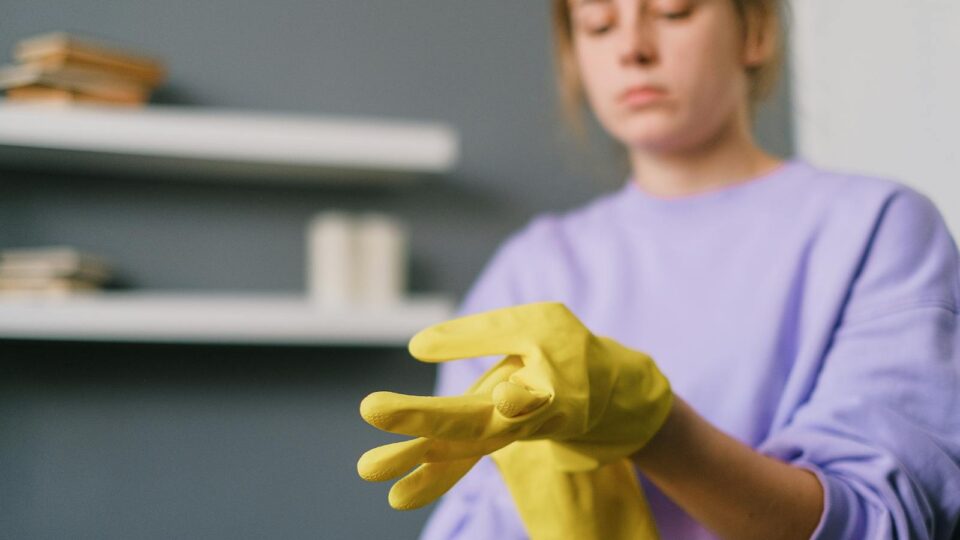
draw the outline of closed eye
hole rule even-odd
[[[586,31],[590,34],[597,35],[603,34],[607,32],[612,28],[612,24],[608,24],[606,25],[590,28]]]
[[[614,26],[617,18],[616,8],[609,1],[587,0],[582,0],[578,7],[574,13],[574,17],[577,27],[587,34],[592,35],[597,35],[604,34]]]
[[[661,13],[661,17],[668,20],[680,20],[688,18],[692,14],[692,10],[686,10],[682,11],[672,12],[667,12]]]

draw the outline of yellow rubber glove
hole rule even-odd
[[[574,538],[581,540],[655,540],[659,538],[655,523],[631,462],[625,457],[594,470],[582,472],[566,472],[551,465],[553,440],[515,441],[492,455],[515,503],[528,535],[533,540],[550,540]]]
[[[377,482],[398,477],[420,463],[419,467],[394,485],[389,494],[390,505],[400,510],[425,506],[447,491],[482,457],[518,440],[550,439],[554,466],[565,471],[588,471],[628,456],[643,446],[660,428],[674,402],[669,384],[649,356],[593,334],[561,303],[547,302],[512,307],[481,313],[434,325],[413,336],[408,347],[413,356],[423,361],[434,362],[489,355],[507,355],[487,372],[461,397],[422,397],[377,391],[361,402],[361,414],[367,422],[383,430],[420,438],[375,448],[362,456],[357,466],[360,477]]]

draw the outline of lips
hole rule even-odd
[[[619,94],[618,101],[622,104],[629,106],[639,106],[648,104],[659,100],[666,96],[666,89],[660,86],[654,85],[639,85],[629,87]]]

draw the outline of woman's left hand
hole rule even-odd
[[[629,456],[644,446],[661,427],[674,402],[670,385],[649,355],[627,348],[608,338],[593,335],[561,302],[544,302],[493,310],[434,325],[413,336],[408,347],[413,357],[431,363],[493,354],[506,357],[491,368],[461,397],[428,397],[379,392],[368,395],[361,404],[361,414],[368,423],[386,431],[419,438],[379,447],[365,453],[358,463],[358,473],[366,480],[382,481],[398,477],[414,466],[421,465],[391,488],[390,505],[399,509],[417,508],[432,502],[456,483],[481,457],[520,440],[547,439],[554,441],[552,466],[569,471],[591,470]]]

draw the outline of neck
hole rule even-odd
[[[629,149],[633,179],[646,191],[654,195],[667,198],[691,195],[742,182],[769,172],[781,165],[782,161],[767,153],[757,146],[753,139],[746,113],[734,115],[714,136],[698,146],[677,151],[662,152],[645,149]]]

